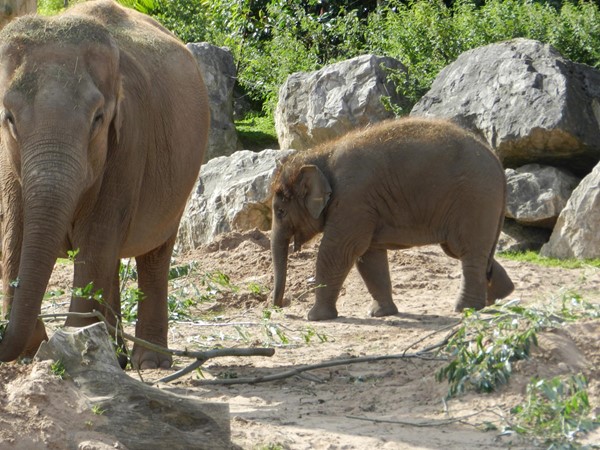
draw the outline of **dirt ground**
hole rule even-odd
[[[313,302],[311,292],[318,241],[306,245],[301,252],[290,254],[286,295],[291,299],[291,306],[278,311],[268,304],[272,278],[268,234],[257,231],[224,235],[208,247],[175,258],[175,264],[197,263],[192,274],[173,281],[172,292],[203,300],[188,311],[192,317],[182,317],[170,325],[170,348],[200,350],[216,347],[247,347],[268,344],[277,348],[273,357],[231,357],[211,359],[198,371],[158,387],[211,402],[228,403],[230,410],[232,442],[244,449],[470,449],[533,448],[535,444],[503,431],[511,407],[522,401],[526,382],[533,376],[550,377],[560,374],[583,372],[589,379],[590,402],[600,415],[600,320],[578,323],[542,334],[530,360],[518,363],[509,384],[492,394],[469,393],[443,402],[448,386],[435,380],[435,373],[444,362],[419,359],[391,359],[323,368],[273,382],[254,384],[214,385],[202,384],[213,379],[237,379],[278,374],[299,366],[338,359],[410,353],[442,341],[461,316],[452,310],[460,281],[460,265],[435,246],[389,253],[394,298],[400,311],[395,317],[366,318],[370,297],[356,270],[351,271],[338,302],[339,319],[325,322],[307,322],[306,315]],[[5,411],[0,417],[0,449],[61,448],[61,437],[65,430],[86,434],[76,393],[66,392],[52,375],[41,376],[35,365],[0,364],[0,404]],[[570,290],[591,302],[600,302],[600,270],[590,267],[578,269],[551,268],[500,259],[517,287],[510,298],[536,304],[557,302]],[[69,289],[71,267],[58,264],[49,289]],[[43,304],[45,313],[65,311],[69,302],[65,294]],[[172,371],[128,372],[132,377],[154,382]],[[599,430],[586,437],[588,444],[600,444]],[[175,359],[175,370],[184,367],[190,361]],[[206,271],[214,274],[211,282],[206,276]],[[50,329],[60,326],[59,322],[49,324]],[[69,408],[61,407],[68,398]]]

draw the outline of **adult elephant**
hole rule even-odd
[[[80,4],[53,18],[29,16],[15,20],[0,32],[0,105],[1,109],[0,172],[2,208],[4,313],[10,320],[0,345],[0,361],[9,361],[33,353],[47,336],[38,314],[56,258],[70,250],[77,250],[73,286],[82,288],[93,282],[93,290],[103,292],[102,304],[84,298],[72,297],[70,312],[88,312],[94,309],[120,312],[119,258],[136,256],[139,286],[145,296],[139,305],[136,336],[160,345],[167,346],[167,308],[168,268],[179,222],[188,196],[197,177],[207,141],[209,117],[206,89],[194,58],[174,36],[150,18],[106,0]],[[171,357],[134,345],[132,366],[142,368],[170,367]],[[66,326],[83,326],[93,321],[69,318]]]
[[[504,172],[498,159],[482,141],[450,122],[414,118],[384,122],[353,133],[310,151],[297,153],[282,165],[273,183],[272,253],[275,284],[273,295],[275,305],[282,306],[286,279],[288,247],[292,237],[296,249],[318,233],[323,232],[317,258],[316,275],[316,301],[308,316],[311,321],[337,318],[336,301],[343,283],[354,262],[374,300],[368,313],[372,316],[394,315],[399,311],[393,301],[386,250],[439,243],[447,254],[462,261],[462,286],[456,302],[457,311],[469,307],[479,309],[511,293],[514,285],[503,268],[493,257],[504,216],[506,189]]]

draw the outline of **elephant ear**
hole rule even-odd
[[[301,168],[300,173],[301,193],[304,197],[304,204],[311,215],[315,219],[319,217],[328,203],[332,190],[327,179],[320,169],[314,165],[306,165]]]

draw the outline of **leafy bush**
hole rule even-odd
[[[527,386],[525,401],[512,409],[513,419],[510,428],[521,434],[535,438],[542,437],[546,444],[552,444],[550,448],[580,448],[575,442],[576,435],[588,432],[600,426],[600,420],[592,415],[591,409],[587,392],[587,380],[582,374],[565,377],[556,377],[549,380],[541,379],[534,379]]]
[[[447,398],[455,396],[471,388],[478,392],[490,392],[507,382],[512,372],[512,364],[516,361],[528,358],[532,344],[537,346],[537,332],[553,327],[561,326],[564,322],[573,321],[583,318],[600,318],[600,305],[590,303],[583,300],[578,294],[570,292],[564,294],[558,307],[552,305],[547,308],[523,307],[515,301],[486,308],[480,311],[468,310],[464,312],[463,323],[449,341],[444,350],[451,357],[451,361],[436,373],[436,379],[440,381],[447,379],[449,383]]]
[[[455,60],[461,53],[479,46],[517,37],[526,37],[553,44],[566,58],[600,68],[600,9],[597,3],[589,1],[578,2],[515,0],[460,0],[452,3],[439,0],[390,0],[385,2],[344,0],[327,2],[320,0],[120,0],[124,4],[153,16],[186,42],[208,41],[215,45],[230,47],[238,67],[238,82],[252,100],[259,104],[268,117],[272,114],[276,105],[279,87],[292,72],[311,71],[331,63],[369,52],[397,58],[406,66],[409,78],[396,75],[400,92],[414,104],[429,88],[441,69]],[[63,0],[40,0],[40,11],[54,13],[62,8]],[[405,108],[398,112],[405,115],[411,108]]]

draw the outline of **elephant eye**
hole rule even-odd
[[[276,215],[278,219],[283,219],[286,215],[286,211],[284,209],[280,208],[278,208],[276,212]]]
[[[2,121],[6,123],[9,130],[12,136],[16,141],[17,138],[17,134],[16,130],[15,119],[13,115],[10,111],[6,110],[4,110],[2,114]]]
[[[94,117],[91,128],[92,137],[95,137],[94,136],[96,132],[102,124],[104,120],[104,115],[102,111],[98,111]]]

